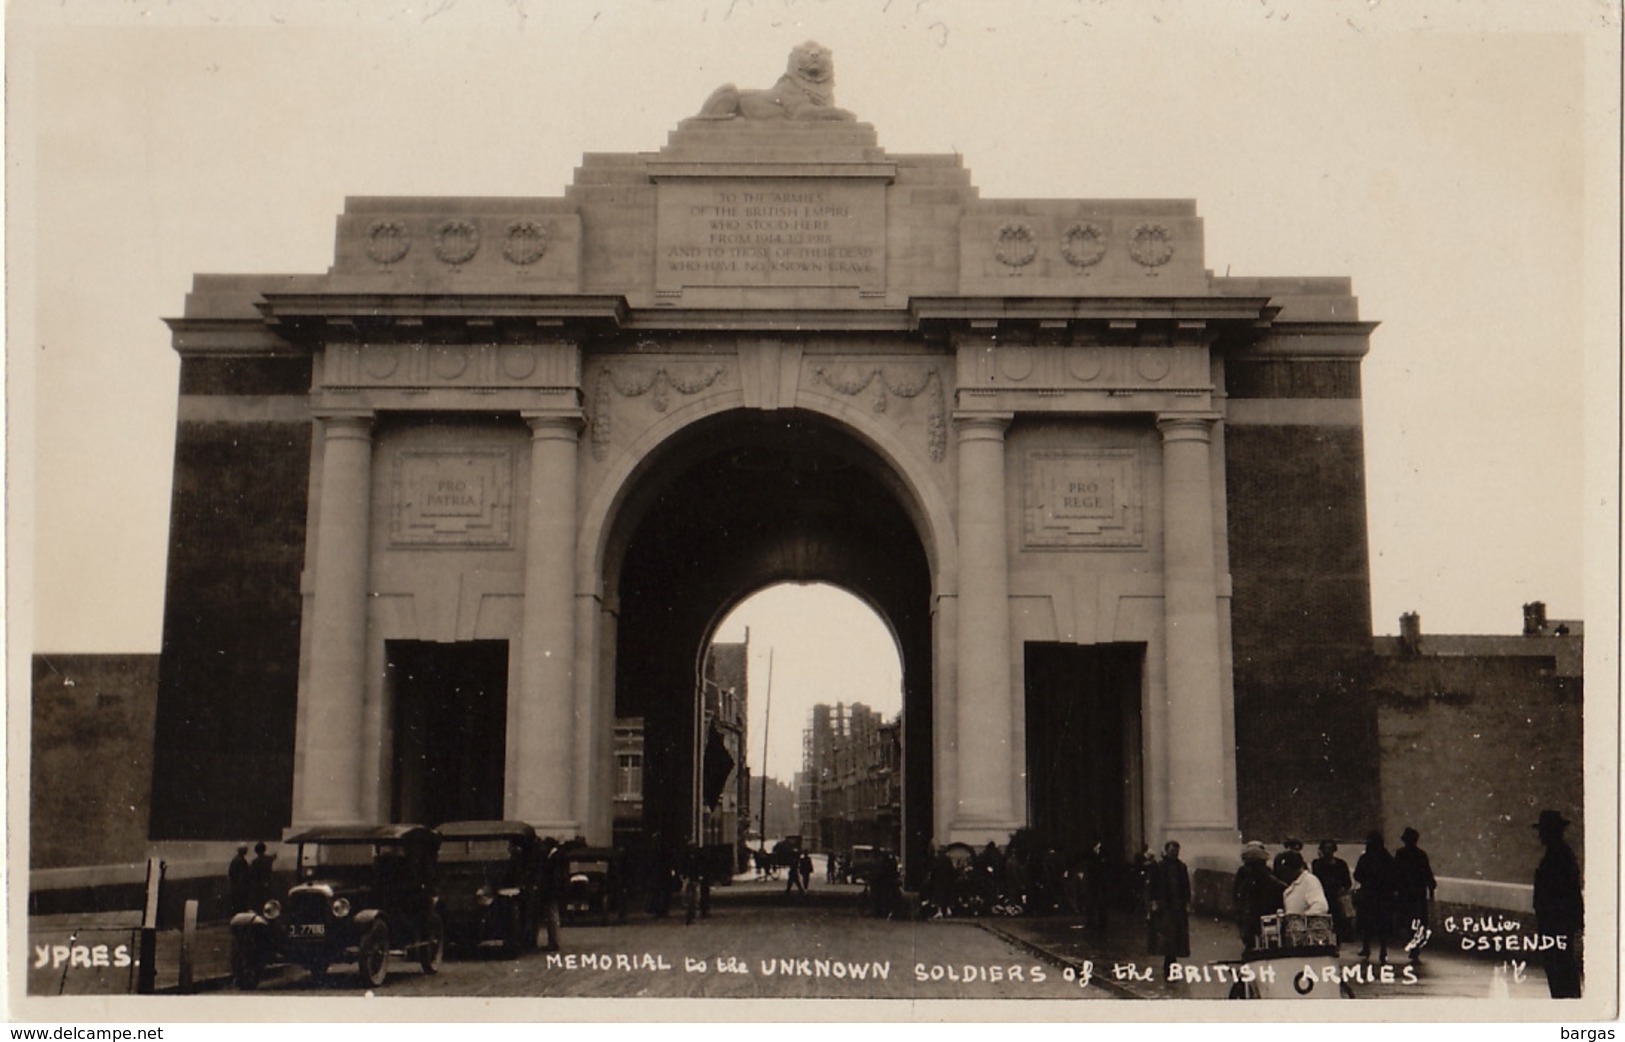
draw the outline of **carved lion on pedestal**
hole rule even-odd
[[[787,71],[772,88],[765,90],[741,90],[731,84],[720,87],[708,98],[697,117],[704,119],[726,119],[855,120],[854,114],[833,106],[833,67],[831,51],[815,42],[809,41],[793,49],[789,58]]]

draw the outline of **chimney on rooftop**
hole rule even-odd
[[[1538,636],[1544,633],[1547,625],[1546,606],[1543,602],[1537,601],[1523,605],[1523,636]]]
[[[1401,615],[1400,620],[1400,639],[1402,647],[1407,653],[1414,654],[1418,652],[1421,636],[1420,615],[1415,612],[1408,612]]]

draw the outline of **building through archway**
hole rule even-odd
[[[155,839],[228,837],[319,823],[494,813],[602,843],[611,839],[616,716],[647,721],[648,820],[687,839],[697,654],[727,609],[770,581],[829,581],[863,597],[896,633],[905,686],[906,850],[916,862],[928,843],[1004,841],[1024,827],[1071,848],[1098,837],[1121,850],[1169,837],[1231,860],[1238,830],[1358,835],[1377,814],[1375,709],[1361,679],[1370,655],[1359,370],[1369,335],[1345,279],[1217,277],[1203,268],[1202,223],[1191,201],[982,199],[956,155],[890,155],[862,122],[734,119],[685,120],[660,152],[587,156],[563,197],[356,199],[346,203],[331,271],[309,276],[199,276],[173,334],[182,365],[152,828]],[[473,795],[434,796],[448,778]]]

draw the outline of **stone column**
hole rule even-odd
[[[1189,833],[1216,830],[1235,832],[1235,809],[1226,799],[1224,782],[1234,750],[1226,747],[1224,709],[1213,506],[1209,452],[1214,414],[1164,414],[1156,420],[1163,437],[1163,523],[1168,782],[1168,831]]]
[[[509,725],[517,740],[509,745],[517,754],[509,765],[512,797],[508,813],[548,834],[567,837],[581,829],[575,815],[574,790],[576,781],[575,588],[577,451],[582,419],[577,412],[526,413],[532,432],[530,479],[524,577],[524,609],[520,648],[520,689],[510,702]]]
[[[968,842],[1007,841],[1009,831],[1018,825],[1012,804],[1013,753],[1005,477],[1005,431],[1012,417],[1008,414],[957,415],[959,576],[957,613],[956,742],[956,805],[951,838]]]
[[[298,804],[292,818],[297,825],[363,822],[363,742],[372,453],[371,413],[329,415],[320,418],[323,449],[312,580],[311,645],[301,748],[303,755]]]

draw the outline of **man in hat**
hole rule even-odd
[[[1576,856],[1564,838],[1564,829],[1571,824],[1558,810],[1543,810],[1533,827],[1547,850],[1534,875],[1534,907],[1539,935],[1564,939],[1561,948],[1555,945],[1546,952],[1546,971],[1550,995],[1554,998],[1580,998],[1582,966],[1579,947],[1583,925],[1583,904],[1581,872]]]

